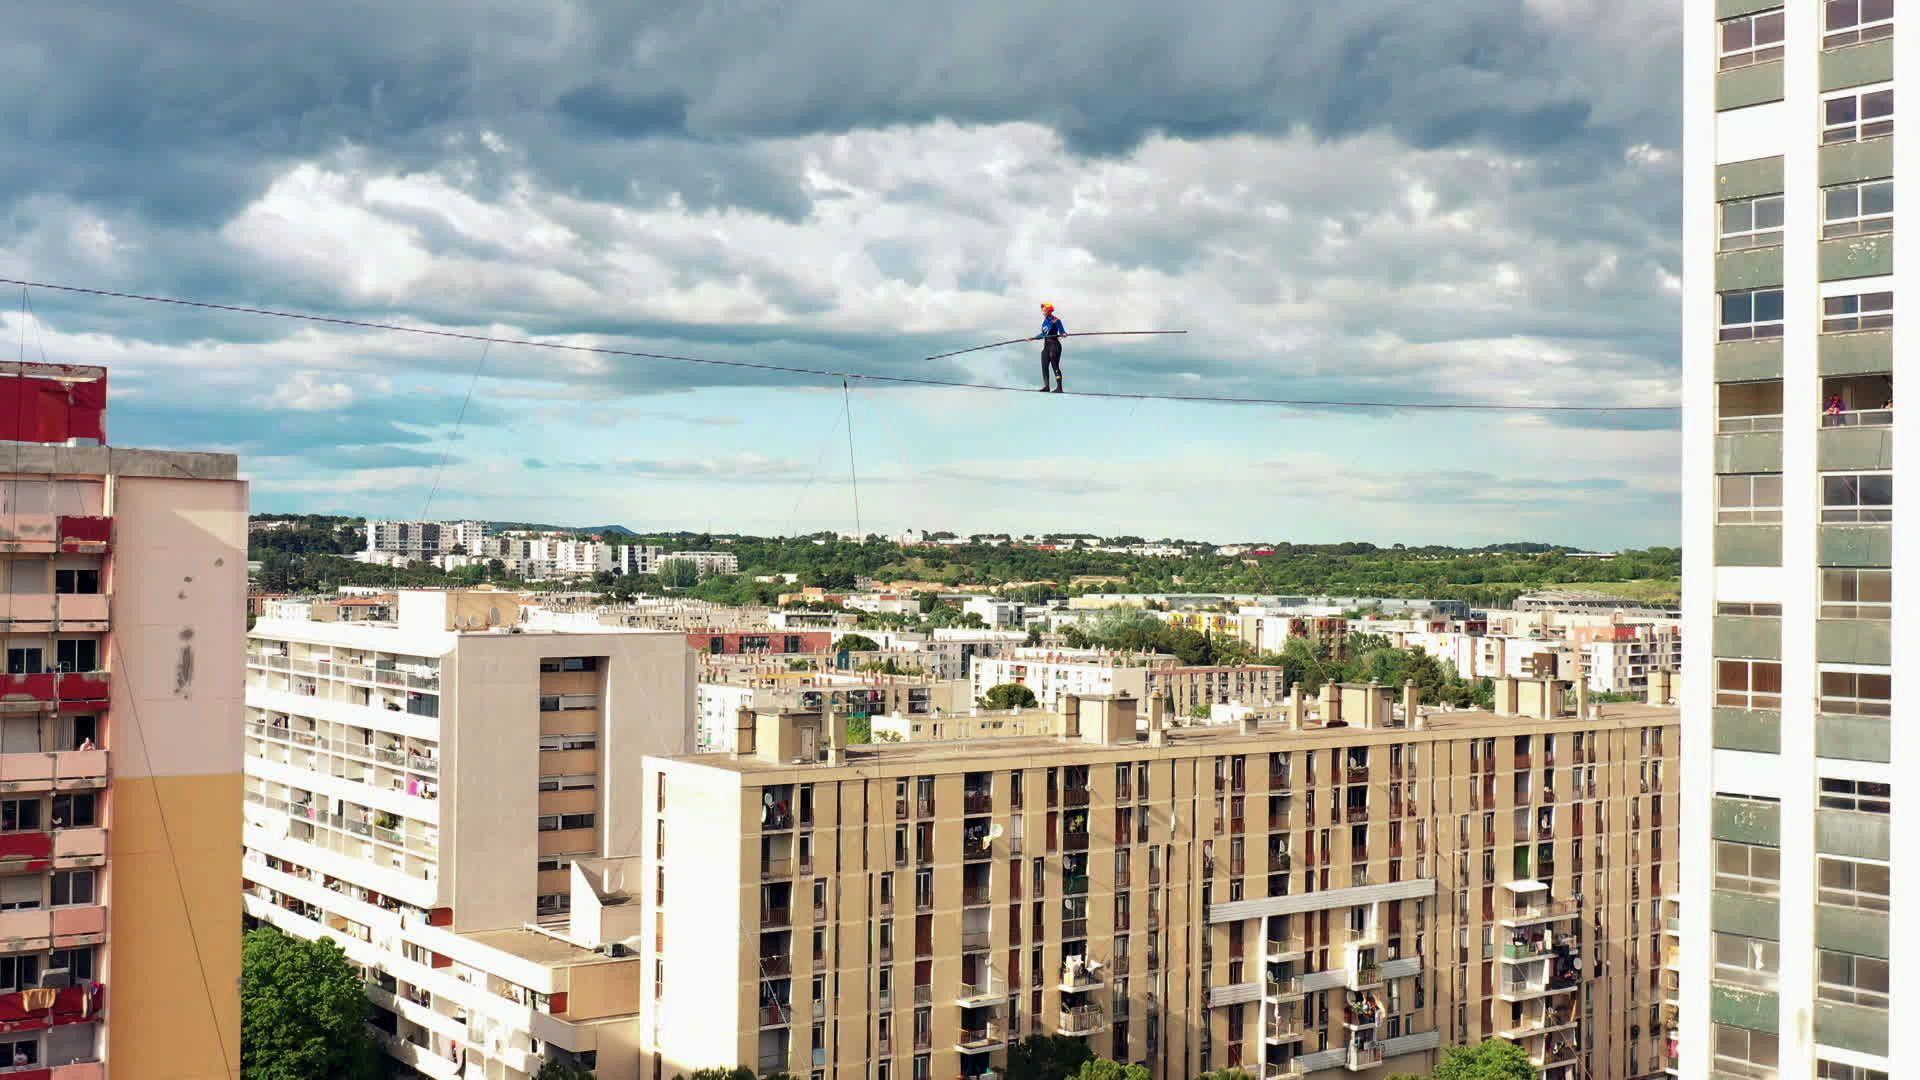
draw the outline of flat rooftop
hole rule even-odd
[[[547,934],[527,929],[503,929],[499,930],[462,933],[461,938],[528,962],[550,967],[569,966],[593,963],[613,963],[634,961],[637,957],[613,957]]]
[[[1425,727],[1306,727],[1295,731],[1278,719],[1261,723],[1254,734],[1243,733],[1238,723],[1168,728],[1164,746],[1150,747],[1143,731],[1130,743],[1100,743],[1050,735],[990,736],[977,738],[850,746],[844,766],[775,762],[723,753],[685,755],[674,758],[742,774],[816,774],[825,769],[891,769],[963,762],[1013,761],[1079,752],[1096,755],[1182,757],[1197,753],[1233,752],[1236,746],[1260,753],[1289,746],[1366,745],[1538,732],[1616,730],[1680,722],[1678,707],[1615,702],[1602,706],[1601,718],[1585,720],[1572,716],[1543,720],[1525,715],[1499,716],[1483,710],[1423,711]]]

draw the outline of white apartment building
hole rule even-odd
[[[457,545],[462,553],[471,554],[486,550],[490,532],[485,523],[474,521],[439,522],[383,520],[369,519],[366,523],[366,547],[362,560],[371,562],[390,561],[395,557],[411,560],[421,560],[452,553]]]
[[[733,574],[739,572],[739,561],[737,555],[727,552],[676,551],[663,553],[658,556],[658,564],[662,565],[672,562],[691,562],[702,577],[714,574]]]
[[[1142,701],[1148,696],[1149,668],[1170,670],[1178,665],[1177,657],[1157,654],[1121,654],[1098,650],[1053,649],[1042,647],[1019,647],[1006,657],[974,657],[970,668],[975,697],[982,697],[991,687],[1004,684],[1023,685],[1033,692],[1040,708],[1057,709],[1063,695],[1085,696],[1125,694]]]
[[[551,1058],[588,1065],[608,1079],[638,1077],[633,963],[564,918],[584,896],[592,906],[620,891],[606,874],[645,845],[638,785],[617,783],[615,762],[692,747],[693,660],[679,634],[612,629],[590,633],[527,630],[511,595],[491,592],[402,591],[395,623],[307,622],[293,605],[273,607],[251,632],[247,656],[244,862],[245,912],[294,934],[335,939],[365,971],[376,1009],[373,1021],[394,1058],[429,1076],[522,1079]],[[585,864],[599,884],[581,884]]]
[[[1897,72],[1920,72],[1920,32],[1898,29],[1892,0],[1783,3],[1779,0],[1689,0],[1685,5],[1683,287],[1684,626],[1694,644],[1680,692],[1684,720],[1679,1075],[1877,1080],[1920,1074],[1920,1032],[1890,1021],[1920,1002],[1920,922],[1892,923],[1892,902],[1920,896],[1920,859],[1892,859],[1898,821],[1913,819],[1918,791],[1892,782],[1900,763],[1916,764],[1920,685],[1898,659],[1920,660],[1920,572],[1895,573],[1894,514],[1920,505],[1920,415],[1893,410],[1898,298],[1920,295],[1899,276],[1920,267],[1920,251],[1896,258],[1896,246],[1920,232],[1894,228],[1893,185],[1920,141],[1893,137]]]

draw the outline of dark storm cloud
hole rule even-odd
[[[555,185],[656,192],[651,173],[661,168],[688,198],[770,199],[790,213],[793,194],[698,168],[675,147],[925,122],[1037,120],[1060,130],[1075,150],[1117,154],[1154,131],[1195,138],[1305,126],[1332,135],[1387,128],[1418,147],[1478,141],[1529,152],[1577,148],[1605,155],[1632,141],[1672,142],[1671,87],[1620,78],[1615,58],[1570,34],[1556,34],[1521,0],[1336,4],[1090,0],[1044,5],[1008,0],[964,4],[822,0],[810,3],[561,3],[531,6],[492,0],[266,5],[240,0],[185,5],[86,1],[24,6],[10,13],[0,89],[0,181],[13,196],[53,190],[164,221],[218,221],[261,187],[275,165],[351,144],[419,165],[445,152],[449,136],[493,126],[540,148],[531,164]],[[1632,68],[1672,61],[1678,36],[1638,41]]]

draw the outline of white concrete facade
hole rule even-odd
[[[1902,282],[1920,255],[1898,256],[1910,234],[1881,222],[1851,225],[1844,210],[1859,184],[1892,183],[1916,144],[1869,125],[1876,112],[1863,96],[1893,87],[1898,70],[1920,71],[1920,34],[1854,21],[1870,5],[1784,4],[1772,0],[1686,0],[1683,279],[1683,626],[1692,641],[1680,694],[1684,719],[1677,1075],[1881,1080],[1914,1072],[1920,1048],[1891,1017],[1920,996],[1920,928],[1888,916],[1920,887],[1920,861],[1891,859],[1899,821],[1911,818],[1913,793],[1890,780],[1901,762],[1917,760],[1911,732],[1920,703],[1899,659],[1920,656],[1920,574],[1895,574],[1891,514],[1920,501],[1920,421],[1893,411],[1890,400],[1846,401],[1837,419],[1825,407],[1856,378],[1891,381],[1912,290]],[[1887,323],[1869,327],[1842,323],[1851,295],[1891,293]],[[1871,615],[1847,600],[1853,575],[1876,575],[1889,600]],[[1754,200],[1774,200],[1772,238],[1736,237]],[[1739,316],[1754,290],[1778,289],[1773,326]],[[1862,474],[1885,484],[1891,499],[1839,497]],[[1774,53],[1740,56],[1749,21],[1766,20],[1759,39]],[[1757,857],[1778,871],[1735,875],[1727,867]],[[1756,482],[1778,490],[1777,507],[1758,495]],[[1839,878],[1876,884],[1836,890]]]

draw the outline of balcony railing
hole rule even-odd
[[[967,906],[975,906],[989,903],[991,899],[991,890],[989,885],[971,885],[963,888],[963,903]]]
[[[1374,1067],[1384,1061],[1384,1051],[1378,1044],[1363,1047],[1350,1045],[1348,1049],[1347,1068],[1356,1071]]]
[[[1059,1033],[1067,1035],[1083,1035],[1095,1033],[1106,1026],[1104,1009],[1097,1005],[1088,1005],[1060,1010]]]
[[[990,792],[969,792],[962,797],[965,814],[983,814],[990,813],[993,808],[993,800]]]
[[[1083,807],[1089,805],[1090,799],[1090,789],[1085,787],[1069,787],[1064,789],[1063,796],[1064,805],[1070,807]]]
[[[791,909],[786,907],[767,907],[763,911],[760,925],[764,928],[786,926],[791,925]]]

